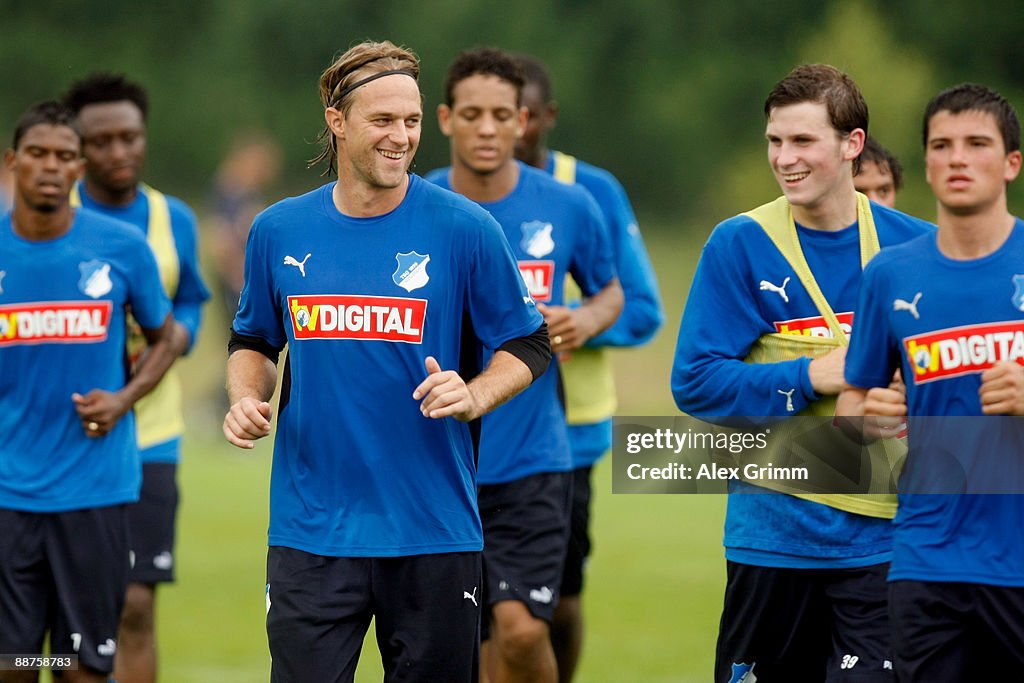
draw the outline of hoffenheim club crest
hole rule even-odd
[[[1015,291],[1012,297],[1012,304],[1020,311],[1024,312],[1024,274],[1017,274],[1013,276],[1013,283],[1015,287]]]
[[[425,256],[413,251],[408,253],[396,253],[395,258],[399,266],[391,277],[395,284],[409,292],[424,286],[430,281],[426,268],[430,260],[429,254]]]
[[[78,286],[83,293],[92,298],[96,299],[110,292],[113,286],[110,276],[110,265],[94,259],[79,264],[81,276]]]
[[[731,674],[730,683],[756,683],[757,678],[753,670],[757,664],[731,663]]]
[[[521,224],[521,229],[523,233],[523,238],[521,242],[521,247],[526,253],[535,258],[540,258],[549,254],[553,251],[555,245],[552,236],[553,224],[540,221],[531,221]]]

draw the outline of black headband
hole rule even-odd
[[[379,78],[395,74],[404,74],[418,81],[416,75],[411,71],[407,69],[392,69],[373,74],[350,85],[342,90],[333,100],[335,104],[339,103],[347,94],[362,86]]]

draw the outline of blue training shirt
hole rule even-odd
[[[619,317],[611,327],[587,342],[588,347],[616,346],[621,347],[638,346],[651,340],[665,319],[656,277],[641,234],[636,217],[625,190],[616,178],[606,170],[577,159],[575,163],[575,182],[591,193],[605,217],[614,251],[616,268],[624,296],[624,307]],[[612,420],[609,419],[587,424],[569,424],[568,430],[574,468],[590,467],[612,447]],[[551,175],[555,170],[555,151],[548,154],[546,170]]]
[[[596,294],[615,277],[612,249],[603,217],[593,199],[582,189],[560,183],[548,175],[521,162],[516,162],[521,173],[514,191],[500,201],[480,203],[500,224],[534,300],[548,305],[564,305],[564,285],[566,273],[570,272],[586,296]],[[524,391],[483,418],[481,428],[479,478],[481,484],[504,483],[542,472],[563,472],[572,469],[564,411],[558,399],[558,367],[553,362],[546,372]],[[450,190],[448,167],[429,173],[426,179]]]
[[[711,419],[726,416],[785,416],[797,413],[819,397],[812,388],[808,374],[809,357],[763,365],[743,362],[753,344],[764,334],[798,329],[807,334],[829,334],[827,325],[791,267],[754,219],[740,215],[718,224],[702,251],[680,326],[671,379],[672,393],[680,409],[694,416]],[[801,568],[829,568],[867,566],[888,560],[891,547],[891,524],[888,520],[859,515],[741,482],[731,482],[728,502],[724,541],[727,559],[750,565]],[[852,327],[862,273],[858,226],[830,232],[797,227],[802,251],[822,292],[844,327]],[[930,224],[874,203],[870,205],[881,247],[897,244],[934,230]],[[762,280],[783,288],[787,296],[760,286]]]
[[[209,299],[210,294],[202,278],[198,260],[198,250],[197,219],[191,209],[179,199],[165,194],[170,215],[172,233],[179,266],[178,285],[171,298],[174,318],[185,327],[189,334],[189,351],[196,341],[201,323],[202,304]],[[132,203],[124,206],[112,206],[100,203],[89,195],[84,183],[78,183],[79,194],[84,207],[118,220],[131,224],[148,236],[149,218],[149,200],[140,187]],[[180,460],[180,436],[139,451],[143,462],[164,462],[175,463]]]
[[[846,379],[851,385],[864,388],[889,385],[884,376],[900,366],[907,388],[910,454],[901,481],[889,580],[961,582],[1024,587],[1024,548],[1018,538],[1024,523],[1024,495],[985,494],[928,494],[903,492],[936,468],[944,446],[960,449],[952,455],[965,465],[965,490],[979,490],[972,481],[1008,480],[1008,487],[1023,493],[1020,430],[997,416],[981,417],[980,372],[1003,359],[1024,365],[1024,223],[1018,218],[1008,239],[995,253],[976,260],[953,260],[940,253],[935,235],[928,235],[878,255],[866,268],[858,313],[858,323],[847,358]],[[967,431],[967,444],[960,443],[957,433],[940,434],[946,422],[956,432]],[[949,417],[915,423],[914,416]],[[927,434],[915,433],[915,424],[926,424]],[[916,446],[915,439],[929,439],[924,448]],[[935,443],[938,432],[944,443]]]
[[[464,314],[482,343],[491,349],[538,330],[543,321],[525,287],[499,226],[481,207],[410,174],[407,194],[399,206],[385,215],[357,219],[341,214],[332,201],[334,182],[269,207],[256,218],[247,243],[244,289],[233,328],[239,333],[260,338],[277,349],[288,345],[288,374],[279,412],[271,479],[269,544],[329,556],[397,556],[482,550],[482,531],[477,508],[474,456],[468,427],[452,418],[426,419],[411,392],[426,378],[425,357],[434,355],[443,369],[458,369]]]
[[[127,503],[138,499],[140,473],[133,414],[130,410],[106,436],[87,438],[71,397],[74,392],[85,394],[94,389],[117,391],[127,382],[124,358],[126,325],[125,307],[129,305],[136,320],[146,329],[160,328],[170,310],[151,250],[136,229],[85,209],[77,209],[70,230],[58,239],[37,242],[24,239],[13,232],[10,213],[0,218],[0,435],[0,507],[33,512],[57,512]]]

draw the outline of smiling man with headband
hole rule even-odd
[[[419,144],[422,114],[418,60],[410,51],[385,42],[356,44],[325,71],[319,84],[327,125],[319,138],[325,147],[313,163],[325,162],[339,178],[305,195],[280,201],[256,217],[247,247],[244,288],[234,325],[228,364],[228,390],[232,406],[223,423],[227,440],[244,449],[269,433],[278,352],[288,345],[272,471],[267,580],[267,622],[274,683],[353,680],[359,653],[372,617],[388,681],[478,681],[482,530],[477,508],[474,451],[467,423],[488,412],[545,373],[550,357],[546,327],[523,283],[499,225],[483,209],[408,172]],[[459,366],[463,324],[494,354],[485,370],[468,382],[447,368]]]

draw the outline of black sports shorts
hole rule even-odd
[[[484,602],[489,607],[503,600],[515,600],[524,603],[533,616],[550,622],[557,603],[569,532],[568,521],[572,490],[572,471],[536,474],[501,484],[481,485],[478,490],[478,499],[484,534]],[[482,627],[483,641],[489,638],[489,619],[485,618]]]
[[[592,545],[590,534],[590,511],[592,492],[591,478],[592,474],[592,465],[573,470],[573,489],[570,513],[570,530],[565,562],[560,590],[560,597],[569,597],[581,595],[583,589],[586,564],[591,553]]]
[[[267,565],[267,629],[272,659],[271,683],[350,683],[354,678],[357,662],[371,618],[375,620],[376,635],[387,682],[402,683],[448,681],[455,683],[478,683],[481,565],[478,551],[388,558],[344,558],[320,556],[285,547],[269,547]]]
[[[37,513],[0,509],[0,654],[41,654],[45,632],[50,631],[51,654],[78,654],[80,665],[107,674],[113,669],[117,633],[126,590],[129,561],[128,554],[126,504],[55,513]]]
[[[895,682],[890,643],[890,631],[887,607],[888,587],[886,583],[888,564],[842,569],[795,569],[766,567],[727,562],[727,584],[716,654],[715,681],[721,683],[745,680],[743,676],[749,672],[758,683],[822,683],[884,683]]]
[[[890,611],[893,628],[893,646],[897,676],[902,683],[997,680],[1014,680],[1024,668],[1024,588],[995,586],[979,584],[908,581],[896,581],[890,584]]]
[[[129,542],[133,562],[129,575],[129,582],[152,584],[174,582],[174,549],[177,511],[179,502],[179,493],[176,480],[177,464],[155,462],[142,464],[142,484],[139,501],[128,506]]]

